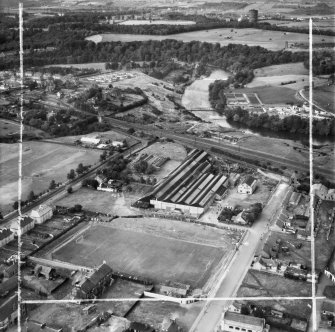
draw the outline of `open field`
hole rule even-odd
[[[293,75],[308,75],[308,69],[305,68],[302,62],[300,63],[292,63],[276,65],[268,66],[260,68],[254,70],[254,73],[256,77],[260,77],[288,75],[288,74]]]
[[[189,284],[193,287],[202,287],[205,283],[220,260],[230,252],[227,249],[211,246],[200,245],[194,242],[187,242],[170,238],[126,230],[117,229],[100,224],[93,226],[78,238],[62,247],[53,253],[53,258],[77,264],[83,264],[86,266],[94,266],[105,260],[114,270],[137,275],[152,279],[156,282],[161,282],[170,280]]]
[[[87,37],[86,40],[90,40],[96,43],[102,42],[121,41],[126,42],[137,41],[156,40],[173,39],[188,42],[195,40],[202,42],[216,43],[220,43],[221,46],[225,46],[229,44],[245,44],[251,46],[260,46],[272,50],[279,50],[284,49],[286,40],[290,43],[296,42],[303,43],[308,43],[308,34],[294,33],[275,31],[263,30],[249,28],[245,29],[235,29],[232,33],[230,28],[220,28],[222,29],[204,30],[163,36],[149,35],[115,34],[100,34]],[[329,36],[322,36],[316,35],[313,39],[313,43],[321,43],[323,38],[327,42],[333,42],[333,37]],[[232,37],[232,39],[225,39],[225,37]]]
[[[255,80],[249,84],[248,83],[248,88],[240,89],[235,89],[234,92],[239,93],[257,93],[258,97],[259,97],[263,104],[285,104],[291,102],[296,104],[297,100],[295,97],[296,91],[293,89],[288,87],[274,86],[276,85],[270,86],[265,81],[257,80],[257,77]],[[269,78],[268,82],[269,81],[273,78]],[[252,83],[255,81],[254,85]],[[252,87],[249,85],[253,85]]]
[[[293,280],[272,274],[268,273],[251,270],[249,270],[240,287],[237,293],[237,297],[270,297],[274,296],[293,297],[304,297],[311,296],[311,283]],[[299,317],[309,318],[311,313],[310,307],[306,305],[311,301],[301,300],[272,300],[263,301],[253,301],[263,306],[270,306],[274,309],[286,312],[289,314],[295,315]]]
[[[57,205],[68,207],[71,207],[77,204],[81,204],[85,210],[102,213],[122,216],[131,215],[135,215],[139,213],[130,209],[130,205],[122,194],[116,193],[99,191],[87,188],[80,188],[80,189],[71,194],[66,196],[57,202]]]
[[[20,124],[16,122],[10,120],[4,119],[0,119],[0,137],[10,137],[11,135],[18,136],[20,131]],[[49,135],[41,130],[28,126],[30,125],[25,125],[24,128],[24,135],[35,137],[39,137],[44,138],[48,137]]]
[[[290,21],[272,20],[269,20],[261,22],[269,22],[270,24],[274,24],[281,27],[295,27],[304,28],[308,29],[309,25],[309,21],[308,20],[302,21]],[[321,30],[331,30],[335,31],[335,26],[334,19],[329,19],[325,20],[320,20],[313,23]]]
[[[313,89],[313,98],[315,103],[326,110],[330,112],[335,113],[335,85],[330,86],[326,85],[320,85],[322,86],[318,86]],[[306,98],[309,98],[309,92],[304,90],[304,94]]]
[[[104,141],[107,140],[118,141],[122,141],[125,139],[129,142],[134,139],[129,138],[129,136],[123,134],[115,131],[110,130],[112,131],[99,132],[95,132],[85,135],[68,136],[62,137],[53,138],[52,141],[55,141],[63,143],[68,143],[72,144],[73,143],[77,140],[79,140],[83,137],[95,137],[99,138]]]
[[[70,169],[75,169],[79,163],[88,164],[93,164],[98,161],[101,151],[89,150],[81,148],[41,142],[23,142],[23,198],[24,200],[32,189],[36,194],[47,189],[51,180],[58,182],[63,182],[67,180],[66,177]],[[10,210],[10,206],[17,198],[18,160],[18,144],[1,144],[0,147],[1,152],[0,159],[1,166],[0,171],[0,190],[1,202],[0,207],[3,212]]]
[[[175,20],[129,20],[119,23],[119,25],[192,25],[197,23],[195,21]]]

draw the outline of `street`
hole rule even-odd
[[[267,205],[264,209],[260,218],[251,228],[248,235],[237,252],[230,267],[226,272],[215,296],[216,297],[234,297],[246,274],[252,261],[254,254],[260,243],[262,241],[269,229],[269,223],[275,221],[275,217],[279,211],[282,202],[289,188],[289,185],[285,183],[280,183],[275,192],[274,192]],[[209,299],[200,315],[201,318],[197,320],[190,330],[190,332],[210,332],[215,331],[220,320],[222,314],[229,306],[232,301],[210,301]]]

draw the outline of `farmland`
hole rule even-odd
[[[197,23],[193,21],[173,20],[129,20],[119,23],[119,25],[192,25]]]
[[[138,275],[160,282],[169,280],[188,283],[193,287],[203,287],[213,270],[221,259],[233,248],[232,244],[224,248],[216,246],[202,245],[197,241],[186,241],[164,234],[159,236],[151,227],[156,227],[152,223],[148,227],[152,231],[151,235],[140,228],[140,232],[131,230],[131,226],[127,218],[129,229],[116,228],[102,224],[94,225],[80,237],[67,244],[53,253],[53,258],[77,264],[93,266],[104,260],[115,270],[122,272]],[[187,230],[194,231],[193,225],[188,225],[188,229],[182,228],[187,238]],[[174,223],[174,231],[178,231],[178,223]],[[115,219],[115,223],[122,224],[122,219]],[[225,242],[230,243],[227,237]]]
[[[313,91],[313,98],[315,103],[319,106],[330,112],[334,113],[335,111],[335,97],[334,99],[335,91],[335,87],[334,85],[330,86],[326,85],[320,85],[322,86],[317,86]],[[308,92],[304,92],[305,97],[309,99],[309,94]]]
[[[23,142],[23,179],[22,183],[23,197],[24,200],[32,189],[36,194],[47,189],[51,180],[58,182],[65,182],[67,173],[72,169],[75,169],[79,163],[88,164],[93,164],[98,161],[101,152],[92,150],[55,144],[40,142]],[[0,144],[1,154],[0,158],[1,166],[0,174],[1,176],[0,182],[1,208],[3,212],[11,210],[10,206],[17,198],[18,151],[18,144]]]
[[[1,119],[0,122],[0,138],[4,137],[17,136],[19,135],[20,128],[20,124],[14,121]],[[27,135],[33,137],[40,137],[44,138],[49,136],[49,135],[41,130],[28,126],[24,125],[24,135]]]
[[[195,40],[202,42],[216,43],[220,43],[221,46],[225,46],[229,44],[245,44],[251,46],[260,46],[272,50],[280,50],[285,48],[285,41],[291,42],[308,43],[308,34],[294,33],[285,33],[277,31],[262,30],[249,28],[245,29],[236,29],[222,28],[221,29],[205,30],[177,34],[173,34],[165,36],[147,35],[117,34],[103,34],[90,36],[85,39],[98,43],[100,42],[121,41],[125,42],[138,41],[171,39],[173,39],[188,42]],[[318,35],[313,38],[314,43],[321,43],[323,38],[326,42],[333,42],[333,37],[329,36],[320,36]],[[226,39],[226,37],[232,37],[232,39]]]

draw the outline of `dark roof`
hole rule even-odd
[[[4,239],[8,237],[12,234],[14,233],[9,229],[3,229],[1,230],[0,231],[0,240]]]
[[[112,270],[111,267],[106,264],[102,264],[89,278],[90,281],[95,285],[97,284],[104,278],[109,274],[113,271]]]
[[[249,177],[246,177],[243,183],[248,184],[246,185],[251,186],[252,184],[255,180],[256,179],[251,176],[247,176]]]
[[[30,217],[28,216],[24,216],[24,217],[21,221],[21,228],[22,228],[31,223],[35,221]]]
[[[17,310],[17,301],[18,297],[17,294],[15,294],[0,306],[0,322],[5,320],[7,318],[13,313]]]
[[[264,325],[264,320],[265,319],[252,316],[239,314],[237,313],[227,311],[224,315],[224,320],[227,321],[232,321],[240,323],[245,324],[256,326],[260,326],[263,327]]]
[[[5,273],[11,274],[13,271],[15,274],[18,270],[18,265],[15,263],[11,265],[6,268],[5,268],[4,272],[7,272]]]
[[[93,289],[95,285],[88,279],[86,279],[81,283],[80,288],[83,292],[87,294],[88,293]]]
[[[146,324],[141,323],[137,322],[132,322],[130,325],[129,329],[132,331],[150,332],[154,332],[155,331],[154,328]]]
[[[325,302],[322,303],[322,307],[321,310],[324,311],[335,313],[335,303],[333,303],[325,301]]]
[[[2,283],[0,283],[0,294],[4,293],[8,291],[10,292],[18,287],[18,280],[17,276],[12,276],[14,277],[11,277],[7,280]]]

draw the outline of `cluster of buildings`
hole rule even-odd
[[[93,81],[98,84],[99,83],[108,83],[116,82],[136,77],[137,76],[133,73],[125,72],[112,72],[114,73],[109,73],[101,74],[97,76],[91,77],[87,77],[86,80],[91,81]]]
[[[110,179],[109,179],[105,176],[102,174],[100,174],[95,177],[95,180],[97,180],[98,184],[97,190],[102,191],[117,193],[122,191],[123,183],[124,182],[116,180]]]
[[[183,163],[172,172],[170,173],[169,177],[159,183],[151,193],[146,197],[141,200],[149,199],[155,209],[181,213],[198,217],[207,210],[217,195],[221,197],[227,189],[228,183],[228,178],[223,174],[214,175],[211,171],[211,166],[210,157],[206,152],[193,149]]]
[[[104,140],[101,138],[97,136],[83,136],[82,138],[81,136],[80,142],[83,146],[90,147],[95,147],[99,149],[105,149],[112,146],[113,147],[124,147],[125,143],[123,140],[123,142],[114,140]]]

